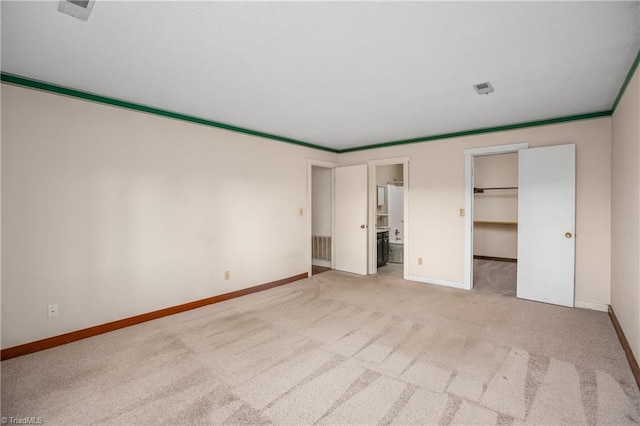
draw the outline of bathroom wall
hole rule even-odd
[[[388,214],[388,193],[387,186],[388,182],[401,181],[403,180],[403,168],[402,164],[395,164],[391,165],[376,166],[376,185],[384,187],[385,195],[385,204],[382,206],[378,206],[377,210],[377,214]],[[377,226],[388,226],[388,220],[386,216],[378,216]]]
[[[376,180],[378,185],[386,186],[388,182],[401,181],[403,180],[403,164],[395,164],[389,165],[377,166],[376,171]]]

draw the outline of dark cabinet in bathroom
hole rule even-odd
[[[382,232],[377,232],[377,267],[384,266],[388,262],[389,258],[389,231]]]

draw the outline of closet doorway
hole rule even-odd
[[[472,290],[474,284],[473,280],[474,270],[474,206],[475,196],[474,187],[476,187],[474,180],[474,162],[476,158],[500,154],[514,153],[517,154],[521,150],[529,148],[529,142],[518,143],[467,149],[463,150],[464,156],[465,182],[465,198],[464,209],[461,210],[461,216],[464,216],[465,237],[464,254],[464,281],[463,288],[467,290]]]
[[[517,283],[518,223],[518,153],[506,153],[473,157],[473,290],[479,292],[514,297],[516,296]]]
[[[484,219],[474,215],[476,196],[480,190],[485,194],[488,187],[479,186],[474,179],[474,162],[476,157],[518,152],[517,177],[517,260],[516,297],[536,301],[570,307],[574,307],[575,261],[575,144],[570,144],[529,148],[527,142],[500,146],[465,149],[465,209],[461,210],[461,215],[465,217],[465,264],[464,289],[471,290],[474,285],[474,233],[476,229],[474,222]],[[487,223],[496,220],[492,217]]]

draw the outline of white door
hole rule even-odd
[[[342,271],[366,275],[367,273],[367,165],[355,165],[357,166],[339,167],[335,169],[335,221],[334,240],[335,269]]]
[[[574,239],[575,217],[575,144],[519,150],[518,173],[518,253],[517,276],[517,297],[531,300],[572,307],[574,306],[574,280],[575,244]]]

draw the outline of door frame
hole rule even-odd
[[[404,221],[403,270],[403,278],[408,280],[408,250],[410,238],[409,225],[409,168],[410,156],[373,160],[367,161],[369,178],[369,257],[369,261],[368,274],[377,274],[376,231],[376,226],[377,222],[376,218],[377,200],[377,166],[392,165],[403,164],[403,170]]]
[[[464,278],[463,289],[470,290],[473,288],[473,201],[474,197],[473,186],[473,169],[474,157],[481,156],[510,153],[529,148],[529,142],[518,143],[492,146],[464,149],[465,190],[464,219],[464,236],[465,240],[464,249]]]
[[[312,276],[312,235],[313,231],[312,212],[312,167],[319,167],[331,169],[331,250],[332,254],[331,259],[331,268],[335,270],[335,259],[333,253],[335,252],[334,241],[335,205],[333,201],[335,186],[335,169],[339,165],[333,162],[307,158],[307,201],[306,205],[307,217],[307,259],[308,277]]]

